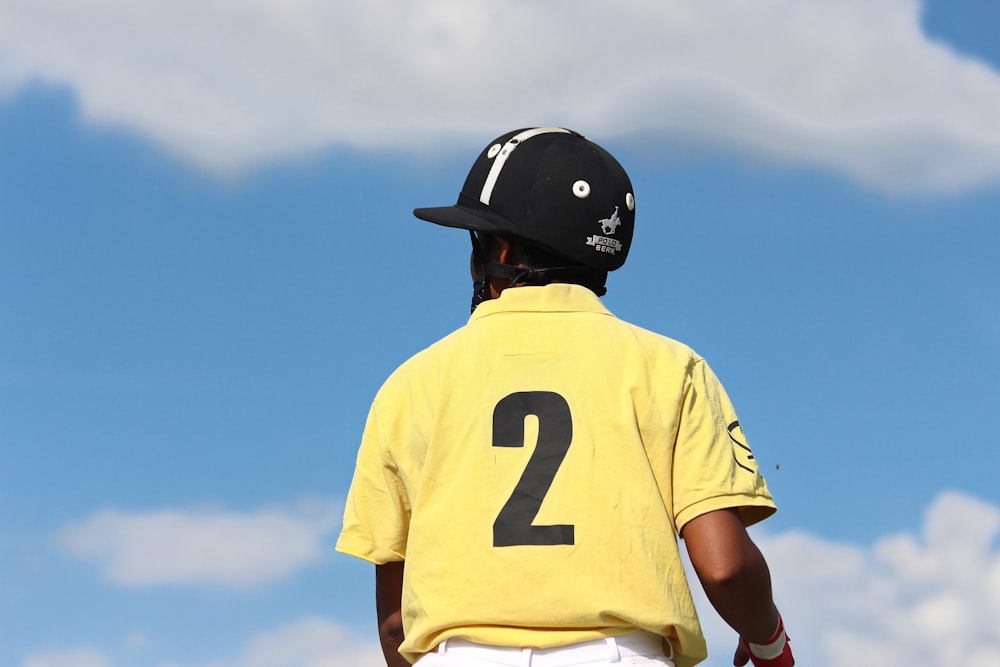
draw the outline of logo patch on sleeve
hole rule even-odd
[[[756,474],[757,470],[757,464],[751,449],[747,444],[740,425],[738,421],[732,421],[727,428],[733,448],[733,454],[734,460],[737,466],[749,472]]]

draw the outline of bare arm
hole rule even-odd
[[[387,667],[409,667],[410,663],[399,654],[398,649],[404,638],[401,610],[401,600],[404,564],[401,560],[376,566],[376,605],[380,640]]]
[[[748,535],[736,509],[725,509],[707,513],[689,521],[681,530],[691,562],[710,601],[721,617],[742,637],[753,643],[765,643],[773,636],[779,623],[778,612],[773,602],[770,575],[767,565],[761,553]]]

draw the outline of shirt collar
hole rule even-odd
[[[510,288],[504,290],[497,299],[485,301],[479,305],[470,317],[470,322],[494,314],[509,312],[590,312],[611,315],[599,298],[589,289],[578,285],[565,283],[553,283],[543,286],[530,286]]]

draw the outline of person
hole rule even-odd
[[[403,363],[376,393],[365,426],[336,549],[374,563],[379,635],[388,666],[447,667],[506,664],[539,667],[620,662],[688,667],[706,658],[707,651],[678,547],[682,537],[694,570],[715,610],[740,635],[733,664],[788,667],[795,663],[772,592],[768,565],[744,529],[777,510],[726,393],[704,359],[681,343],[618,319],[602,305],[608,273],[624,264],[634,236],[635,199],[628,175],[612,155],[580,134],[563,128],[531,128],[508,132],[491,142],[473,164],[455,205],[414,210],[419,219],[469,231],[472,241],[473,310],[468,323]]]

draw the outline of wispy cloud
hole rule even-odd
[[[353,667],[384,664],[384,659],[378,642],[363,640],[333,621],[321,618],[307,618],[261,634],[250,641],[239,657],[191,665],[172,664],[168,667]]]
[[[59,543],[69,554],[94,563],[111,582],[126,586],[143,586],[169,584],[211,584],[229,587],[251,587],[275,582],[289,577],[297,570],[320,560],[330,549],[323,540],[340,528],[342,504],[328,502],[303,502],[293,508],[272,508],[244,514],[219,510],[167,510],[148,513],[132,513],[108,509],[62,529],[59,534]]]
[[[921,533],[886,536],[869,548],[833,542],[805,533],[765,534],[756,538],[768,559],[776,584],[776,599],[785,616],[798,663],[824,667],[840,667],[876,665],[962,665],[966,667],[988,667],[1000,664],[1000,507],[961,493],[944,493],[928,508]],[[717,651],[708,664],[714,667],[731,664],[728,646],[736,647],[733,633],[718,622],[704,597],[699,605],[711,642]]]
[[[366,640],[357,636],[336,621],[315,617],[301,619],[275,629],[264,632],[253,638],[234,656],[217,658],[195,663],[163,662],[158,667],[372,667],[385,663],[377,640]],[[27,658],[18,667],[115,667],[120,664],[132,664],[132,660],[117,662],[110,655],[91,650],[82,650],[74,652],[55,652],[40,654]]]
[[[65,651],[55,651],[40,653],[31,657],[20,663],[20,667],[112,667],[111,661],[102,653],[94,649],[76,649]]]
[[[996,667],[1000,660],[1000,506],[960,493],[943,493],[928,507],[921,532],[886,536],[869,547],[834,542],[806,533],[758,534],[755,539],[766,554],[776,583],[776,597],[786,619],[798,662],[819,667],[859,667],[891,665],[961,665],[965,667]],[[169,667],[341,667],[382,663],[373,629],[371,638],[360,638],[330,619],[306,618],[251,638],[237,657]],[[158,558],[145,540],[133,537],[159,525],[155,515],[133,518],[144,527],[136,531],[131,523],[119,524],[119,531],[92,530],[98,516],[72,530],[82,530],[89,540],[110,537],[113,544],[144,544],[130,556],[105,559],[106,568],[113,562]],[[207,580],[229,581],[215,557],[206,556],[200,564],[192,564],[192,558],[168,558],[142,581]],[[696,598],[712,653],[705,667],[729,667],[735,634],[721,623],[700,591]],[[90,649],[76,652],[40,654],[23,662],[20,667],[113,667],[110,658]],[[202,539],[209,549],[196,548],[193,553],[211,553],[222,540],[209,530],[206,517],[186,515],[181,523],[196,529],[168,529],[168,533],[194,545]],[[259,519],[265,514],[228,517],[239,529],[223,528],[223,535],[236,536],[259,530],[269,541],[277,536],[271,521]],[[316,516],[314,512],[277,512],[281,524],[314,526],[303,531],[315,535],[327,532],[302,515]],[[286,558],[284,567],[268,569],[286,571],[302,558]],[[255,581],[263,576],[259,573],[244,577]]]
[[[879,188],[950,191],[1000,179],[1000,77],[995,70],[929,38],[922,32],[918,0],[758,0],[633,0],[613,4],[591,0],[498,3],[485,0],[247,0],[185,0],[136,6],[120,0],[6,0],[0,8],[0,95],[11,95],[33,80],[72,86],[88,119],[132,128],[149,136],[170,151],[208,169],[225,173],[335,145],[385,150],[412,150],[473,137],[475,143],[515,125],[548,123],[572,126],[601,138],[679,137],[768,159],[824,167]]]

